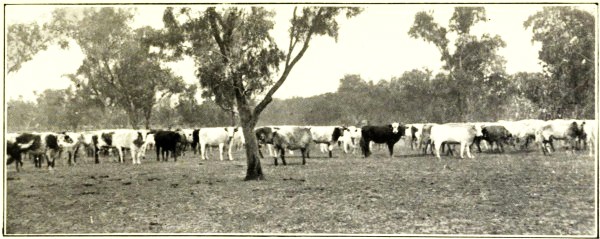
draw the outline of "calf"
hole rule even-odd
[[[464,152],[466,149],[468,158],[473,158],[470,152],[470,146],[476,136],[482,136],[480,127],[478,125],[466,124],[445,124],[441,125],[432,125],[431,130],[430,139],[434,145],[436,152],[436,157],[441,160],[440,153],[440,149],[442,148],[442,144],[447,143],[460,143],[460,157],[464,159]]]
[[[328,151],[330,159],[332,157],[332,153],[333,145],[337,143],[338,139],[343,135],[342,127],[334,126],[311,126],[310,128],[311,136],[314,143],[322,145],[321,150],[323,152]]]
[[[162,161],[168,161],[169,153],[171,151],[175,162],[177,159],[177,153],[181,143],[182,137],[179,133],[172,131],[159,131],[153,134],[156,152],[156,157],[157,161],[160,161],[160,157],[162,154]]]
[[[406,135],[405,134],[406,127],[401,125],[398,123],[393,123],[386,126],[366,126],[362,127],[361,131],[362,137],[360,142],[362,151],[365,157],[371,156],[370,147],[370,141],[380,144],[386,143],[390,154],[390,158],[393,157],[393,148],[395,143],[398,142],[401,137]]]
[[[233,160],[232,153],[232,149],[231,145],[232,139],[237,128],[233,127],[215,127],[211,128],[201,128],[199,132],[199,142],[201,150],[202,159],[207,160],[208,158],[206,152],[206,146],[219,146],[219,152],[220,160],[223,161],[223,149],[226,144],[228,145],[228,154],[229,160]]]
[[[273,127],[273,144],[277,153],[280,157],[283,165],[286,165],[285,156],[285,150],[300,150],[302,157],[302,164],[305,165],[306,161],[307,151],[312,141],[313,141],[310,128],[300,127],[287,126],[285,127]],[[277,155],[274,158],[274,165],[278,165]]]

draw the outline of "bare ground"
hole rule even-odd
[[[57,170],[37,169],[26,159],[24,169],[18,174],[10,164],[7,171],[5,234],[160,233],[215,233],[388,234],[483,234],[506,235],[596,235],[595,202],[595,160],[582,152],[575,155],[560,152],[548,158],[537,152],[510,152],[506,154],[477,153],[475,159],[444,158],[440,161],[431,156],[424,156],[398,145],[395,158],[389,159],[385,150],[375,150],[373,157],[365,159],[358,155],[345,155],[336,150],[331,160],[314,148],[311,153],[313,157],[303,166],[298,152],[288,158],[288,166],[274,166],[271,158],[263,159],[262,164],[267,180],[243,182],[246,162],[241,151],[235,154],[238,158],[233,161],[218,161],[215,153],[209,161],[201,161],[198,156],[189,152],[177,162],[156,162],[151,152],[142,165],[131,165],[130,159],[123,164],[115,163],[105,157],[98,166],[89,160],[70,167],[63,160],[57,163]]]

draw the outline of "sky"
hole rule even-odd
[[[428,69],[437,74],[442,65],[439,52],[433,44],[408,36],[408,31],[414,20],[415,14],[420,11],[432,11],[435,21],[446,28],[456,5],[444,4],[431,5],[421,4],[388,4],[384,5],[361,5],[365,10],[356,17],[348,19],[339,18],[340,31],[337,43],[333,38],[320,36],[313,39],[308,50],[293,70],[286,81],[274,96],[278,98],[305,97],[336,91],[340,80],[345,74],[359,74],[363,79],[375,81],[387,80],[413,69]],[[523,71],[528,72],[538,72],[542,70],[538,57],[541,44],[531,42],[532,34],[531,29],[525,29],[523,23],[528,17],[543,9],[544,5],[536,4],[527,5],[490,4],[477,6],[485,6],[488,22],[478,23],[471,32],[479,36],[485,33],[500,36],[506,43],[506,47],[499,50],[499,54],[506,59],[506,69],[509,74]],[[73,41],[69,49],[63,50],[56,46],[51,46],[45,51],[39,53],[30,61],[24,64],[20,70],[5,77],[7,99],[15,99],[21,96],[27,100],[36,100],[35,92],[39,93],[47,89],[65,89],[72,83],[63,75],[75,72],[83,60],[83,53]],[[56,6],[48,5],[21,6],[7,5],[5,14],[6,24],[37,22],[41,24],[50,20],[52,11]],[[293,5],[268,5],[276,11],[275,24],[272,34],[280,48],[287,50],[289,21],[293,10]],[[136,5],[136,16],[131,26],[135,28],[147,25],[156,28],[163,28],[162,16],[165,6],[157,5]],[[167,64],[189,84],[197,84],[198,80],[194,77],[194,64],[190,58],[180,62]],[[596,5],[576,5],[596,15]]]

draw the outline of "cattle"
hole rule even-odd
[[[236,127],[213,127],[211,128],[201,128],[199,131],[199,143],[201,148],[200,152],[202,156],[202,159],[206,160],[208,159],[206,150],[206,146],[219,146],[219,152],[220,160],[223,161],[223,149],[225,145],[228,145],[228,154],[229,160],[233,160],[231,144],[234,134],[237,129]]]
[[[234,133],[231,144],[234,149],[239,150],[243,148],[245,144],[245,140],[242,128],[240,127],[238,127],[236,131]]]
[[[521,120],[512,122],[510,121],[498,121],[498,124],[504,126],[510,133],[513,137],[515,143],[515,146],[519,144],[521,149],[526,149],[530,143],[534,141],[536,137],[536,131],[546,123],[545,121],[541,120],[529,119]]]
[[[430,148],[432,154],[434,153],[431,141],[431,129],[434,125],[438,125],[436,124],[424,124],[422,128],[420,137],[419,141],[419,145],[418,148],[422,148],[424,156],[426,153],[427,155],[427,149]]]
[[[310,126],[310,130],[312,139],[314,143],[321,145],[321,152],[328,152],[330,158],[332,158],[332,153],[333,145],[335,145],[340,137],[342,136],[343,132],[343,128],[336,126]]]
[[[171,152],[175,162],[176,160],[177,162],[178,150],[181,148],[180,145],[182,142],[182,135],[177,132],[171,131],[158,131],[153,134],[154,144],[155,144],[156,156],[157,161],[160,161],[160,156],[162,155],[162,161],[168,161],[169,156],[169,152]]]
[[[281,159],[283,165],[286,165],[285,156],[285,150],[300,150],[302,158],[302,164],[305,165],[306,161],[307,151],[310,145],[313,141],[311,133],[311,129],[306,127],[288,126],[283,126],[281,127],[273,127],[273,144],[277,155],[274,156],[274,165],[278,165],[277,154]]]
[[[131,154],[132,160],[132,164],[141,164],[141,158],[145,158],[145,153],[142,147],[144,144],[144,137],[142,132],[137,130],[129,129],[118,129],[120,130],[115,130],[113,134],[111,134],[110,140],[106,138],[104,142],[110,141],[112,147],[116,148],[118,155],[118,162],[123,163],[124,159],[123,150],[125,149],[129,149]],[[105,134],[104,137],[107,137]],[[102,144],[99,145],[103,146]]]
[[[495,142],[500,152],[504,152],[503,144],[508,144],[512,138],[512,136],[508,130],[503,126],[499,125],[487,125],[482,127],[482,139],[485,140],[490,143],[491,147]],[[482,151],[481,150],[477,144],[479,151],[480,152]]]
[[[359,146],[359,142],[361,138],[361,129],[354,126],[346,126],[348,127],[344,127],[344,130],[342,136],[338,140],[342,142],[342,146],[344,153],[348,153],[348,151],[351,147],[352,151],[351,154],[355,154],[356,150]]]
[[[7,165],[9,165],[13,162],[15,162],[15,164],[17,172],[21,171],[20,170],[19,167],[23,165],[22,158],[22,153],[27,151],[35,142],[35,140],[32,140],[29,142],[18,143],[17,140],[18,135],[14,136],[16,137],[7,137],[6,147],[7,161]]]
[[[266,146],[270,156],[274,156],[273,149],[272,150],[273,142],[273,131],[272,127],[264,126],[266,127],[261,127],[257,128],[254,130],[256,138],[259,145],[259,155],[263,158],[265,157],[260,149],[264,146]]]
[[[594,150],[596,146],[597,126],[597,121],[595,120],[583,120],[580,125],[581,125],[581,129],[583,130],[584,136],[585,144],[589,151],[589,156],[594,156]]]
[[[25,144],[30,146],[20,152],[22,153],[29,153],[34,159],[34,163],[35,167],[41,167],[43,159],[46,159],[49,170],[53,170],[55,166],[55,160],[60,157],[61,147],[63,145],[72,143],[72,140],[67,136],[63,134],[57,134],[49,132],[37,134],[24,133],[15,138],[15,144],[21,149]],[[17,162],[18,164],[22,164],[22,162]],[[16,158],[15,161],[20,159]],[[14,151],[14,145],[12,145]]]
[[[419,145],[421,138],[423,127],[426,124],[420,124],[416,123],[414,124],[407,124],[406,126],[408,131],[407,134],[407,141],[410,145],[411,149],[414,149],[419,147]]]
[[[395,143],[399,141],[402,136],[405,136],[406,127],[396,122],[389,125],[379,126],[362,126],[361,133],[362,137],[360,141],[361,148],[365,158],[370,156],[371,153],[370,148],[370,142],[381,144],[387,144],[390,155],[390,158],[393,157],[393,148]]]
[[[544,155],[550,155],[554,148],[552,144],[553,140],[565,140],[570,146],[571,151],[574,152],[576,145],[578,139],[585,138],[585,133],[575,120],[552,120],[554,121],[549,121],[541,127],[536,131],[535,139],[542,151]]]
[[[187,130],[179,130],[175,131],[180,135],[180,140],[177,145],[178,145],[177,150],[178,155],[182,155],[183,156],[185,155],[185,151],[187,148],[187,146],[192,137],[193,130],[185,129]],[[188,132],[190,136],[189,138],[188,136]]]
[[[430,138],[433,144],[436,151],[436,157],[441,160],[440,153],[440,149],[442,148],[442,144],[455,143],[460,143],[460,157],[464,159],[464,151],[467,151],[467,155],[469,158],[473,158],[470,152],[470,146],[476,136],[482,136],[480,126],[477,124],[444,124],[440,125],[433,125],[431,128]]]

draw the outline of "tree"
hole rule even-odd
[[[593,118],[595,105],[594,96],[595,64],[595,18],[591,13],[572,7],[545,7],[543,10],[531,16],[524,22],[524,26],[533,30],[532,42],[536,41],[542,43],[542,48],[539,53],[539,59],[543,62],[544,72],[548,77],[545,83],[553,87],[547,89],[551,95],[557,96],[552,102],[557,106],[550,112],[553,117],[582,117]]]
[[[489,94],[499,89],[497,84],[488,84],[491,75],[504,75],[504,59],[497,54],[498,49],[505,46],[505,42],[498,36],[492,36],[484,33],[480,38],[470,34],[470,30],[476,23],[487,21],[484,7],[456,7],[449,23],[449,29],[440,26],[435,22],[431,12],[420,12],[416,14],[414,22],[408,33],[412,38],[420,38],[435,45],[441,53],[441,59],[444,63],[443,69],[449,72],[449,77],[453,82],[446,86],[453,87],[454,97],[457,101],[456,107],[459,120],[468,121],[476,120],[476,110],[485,106],[479,103],[481,98],[494,97]],[[447,35],[450,31],[458,34],[454,44],[456,48],[454,52],[450,52],[448,47],[450,40]]]
[[[7,132],[14,132],[19,131],[30,130],[36,125],[34,125],[37,121],[37,108],[34,102],[25,101],[21,95],[18,99],[14,100],[8,100],[6,105],[7,105],[6,121],[7,127]]]
[[[153,29],[147,27],[133,30],[128,25],[134,15],[127,9],[117,9],[108,7],[98,9],[88,8],[84,10],[79,19],[69,15],[62,9],[56,10],[53,15],[53,20],[47,27],[55,32],[60,32],[73,39],[81,48],[85,55],[84,61],[75,74],[70,76],[72,80],[78,87],[83,88],[106,106],[116,106],[126,110],[130,126],[137,128],[142,119],[146,121],[144,126],[149,127],[152,109],[159,98],[182,91],[184,84],[180,77],[176,77],[169,69],[165,69],[160,65],[161,55],[152,53],[145,39],[146,35],[153,33]]]
[[[167,27],[165,41],[155,41],[161,48],[172,49],[176,56],[186,54],[195,59],[198,78],[206,96],[213,98],[217,104],[225,108],[235,109],[238,113],[246,144],[247,167],[246,180],[264,179],[258,156],[258,147],[253,130],[262,112],[272,100],[273,95],[285,81],[293,68],[306,52],[313,37],[324,35],[337,38],[339,28],[336,17],[345,10],[347,18],[359,14],[360,10],[355,8],[313,7],[306,7],[298,11],[298,7],[294,8],[289,35],[289,44],[286,53],[279,49],[269,32],[274,26],[272,19],[275,13],[262,7],[218,9],[210,6],[193,17],[191,8],[182,8],[176,15],[172,8],[167,8],[162,19]],[[264,98],[254,105],[255,96],[264,94]],[[178,20],[180,15],[185,16],[186,21],[181,24]],[[282,70],[278,78],[274,78],[281,65]],[[189,43],[189,47],[184,43]]]

